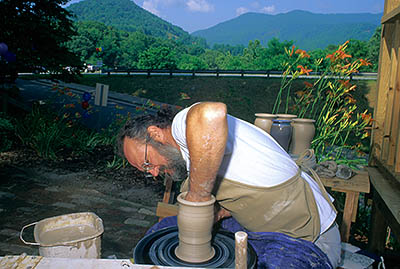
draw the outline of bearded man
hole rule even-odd
[[[338,265],[340,258],[340,235],[335,221],[336,211],[332,204],[332,199],[327,193],[322,184],[303,171],[299,167],[276,141],[267,133],[252,124],[229,115],[225,104],[217,102],[202,102],[193,105],[174,115],[162,111],[155,115],[148,114],[129,120],[121,130],[118,139],[118,146],[121,154],[126,157],[130,164],[140,170],[156,176],[165,172],[177,180],[188,179],[182,184],[181,191],[188,191],[185,200],[197,202],[211,200],[211,193],[215,196],[220,209],[217,213],[217,220],[231,216],[243,227],[252,232],[276,232],[315,243],[328,257],[334,269]]]

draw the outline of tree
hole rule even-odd
[[[375,31],[375,32],[368,42],[368,49],[369,47],[368,55],[368,59],[372,64],[372,68],[375,73],[378,69],[379,57],[380,46],[381,40],[381,36],[382,26],[379,26]]]
[[[208,68],[207,64],[199,57],[187,54],[183,54],[185,55],[181,55],[181,56],[178,63],[178,69],[187,70],[204,70]]]
[[[176,69],[177,67],[176,59],[176,55],[174,51],[168,47],[164,46],[159,47],[151,47],[145,51],[140,54],[139,59],[139,68],[148,69]]]
[[[66,48],[65,44],[75,32],[69,12],[61,6],[69,2],[66,0],[35,0],[31,1],[17,0],[2,0],[0,3],[0,16],[2,19],[0,35],[0,42],[5,42],[8,46],[9,50],[15,53],[17,66],[20,71],[26,71],[43,70],[43,68],[51,72],[66,72],[66,67],[74,67],[70,70],[78,71],[82,64],[78,57]]]

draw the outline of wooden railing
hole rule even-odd
[[[229,76],[252,77],[283,77],[283,71],[265,70],[220,70],[216,69],[212,70],[173,70],[139,69],[103,69],[101,73],[109,75],[117,74],[136,75],[145,75],[149,76],[156,75],[183,76],[214,76],[218,77],[223,76]],[[377,80],[377,73],[371,72],[361,72],[359,73],[353,74],[348,78],[351,80]],[[323,72],[310,72],[310,74],[306,76],[299,76],[302,78],[312,78],[319,77]]]

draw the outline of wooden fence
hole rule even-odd
[[[381,21],[382,27],[379,65],[378,76],[378,85],[377,100],[374,112],[374,124],[372,134],[372,138],[371,157],[369,170],[370,178],[372,185],[373,201],[371,226],[371,233],[369,239],[369,248],[373,251],[380,253],[384,252],[385,248],[385,243],[388,237],[388,225],[391,231],[400,241],[400,129],[400,20],[400,0],[385,0],[384,14]]]

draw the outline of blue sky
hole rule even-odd
[[[315,13],[383,13],[384,0],[248,0],[250,1],[242,0],[133,0],[136,4],[169,22],[182,28],[190,33],[194,31],[208,28],[224,21],[232,19],[246,12],[255,12],[269,14],[285,13],[289,11],[298,9],[309,11]],[[82,0],[72,0],[71,2],[78,2]]]

